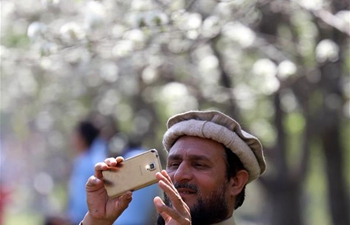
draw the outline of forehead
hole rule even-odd
[[[183,158],[193,156],[200,156],[208,158],[214,161],[215,160],[219,160],[219,159],[223,160],[225,156],[225,152],[224,148],[222,144],[212,140],[198,137],[190,136],[181,136],[175,143],[171,148],[169,152],[168,158],[177,155],[175,156]]]

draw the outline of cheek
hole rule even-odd
[[[201,177],[197,177],[196,179],[199,190],[202,194],[208,194],[212,192],[216,188],[218,181],[214,178],[210,176],[203,176]]]
[[[207,176],[197,177],[197,185],[202,195],[209,195],[216,191],[220,189],[222,189],[223,185],[227,182],[226,177],[217,174],[213,174],[209,176]]]

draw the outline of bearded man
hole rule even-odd
[[[177,225],[235,225],[233,215],[235,210],[243,204],[246,184],[258,178],[265,170],[266,166],[261,144],[257,138],[242,130],[237,122],[223,113],[216,111],[190,111],[175,116],[169,119],[167,125],[168,129],[165,134],[163,140],[164,147],[168,152],[168,156],[166,170],[156,174],[159,186],[164,192],[164,201],[159,197],[154,198],[154,203],[159,215],[156,224]],[[130,191],[115,199],[109,199],[103,184],[102,171],[115,166],[124,160],[120,157],[115,158],[109,158],[95,166],[95,176],[90,177],[86,185],[88,206],[89,210],[80,224],[87,225],[111,225],[125,210],[132,199],[132,195]]]

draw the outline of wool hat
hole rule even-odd
[[[163,138],[163,145],[168,152],[180,136],[194,136],[213,140],[222,144],[232,151],[238,157],[249,174],[248,183],[257,178],[265,171],[266,165],[262,146],[260,142],[257,138],[241,129],[241,127],[238,122],[226,115],[218,111],[191,111],[179,114],[178,114],[170,118],[167,123],[167,130]]]

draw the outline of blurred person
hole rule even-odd
[[[257,138],[242,130],[238,122],[218,111],[192,111],[176,115],[168,120],[167,125],[168,129],[164,135],[163,140],[164,148],[168,151],[167,168],[156,175],[159,187],[164,191],[164,201],[159,197],[155,197],[153,201],[159,215],[157,224],[178,225],[235,225],[233,212],[243,204],[245,196],[245,188],[248,183],[258,178],[265,170],[266,166],[261,143]],[[117,198],[109,199],[104,186],[102,172],[110,167],[115,167],[124,160],[121,156],[116,158],[109,158],[95,165],[95,174],[89,178],[86,187],[88,210],[81,224],[86,225],[110,225],[122,215],[132,200],[132,192],[129,191]],[[138,213],[133,216],[137,217]]]
[[[133,200],[128,207],[113,225],[132,225],[151,224],[154,219],[156,215],[156,211],[153,202],[152,204],[154,198],[159,195],[159,189],[157,183],[133,192]],[[141,142],[141,138],[134,136],[128,139],[128,143],[122,154],[123,158],[127,159],[136,155],[140,154],[146,150],[142,146]]]
[[[97,127],[100,131],[99,135],[94,142],[94,144],[93,148],[102,148],[102,146],[105,150],[104,153],[108,155],[110,155],[111,154],[109,150],[109,144],[112,138],[116,137],[114,136],[119,136],[119,131],[117,122],[113,116],[109,115],[108,116],[100,114],[101,113],[91,113],[89,116],[89,120],[93,123],[95,127]],[[101,153],[101,151],[94,151],[97,153]]]
[[[106,150],[106,146],[103,141],[98,139],[99,131],[90,121],[84,120],[86,121],[80,121],[76,126],[74,130],[72,138],[72,142],[76,155],[73,165],[72,172],[69,183],[69,191],[68,212],[68,216],[71,222],[75,224],[80,222],[84,216],[86,212],[87,208],[86,201],[85,188],[86,180],[95,172],[92,168],[97,162],[102,160],[107,157]]]

